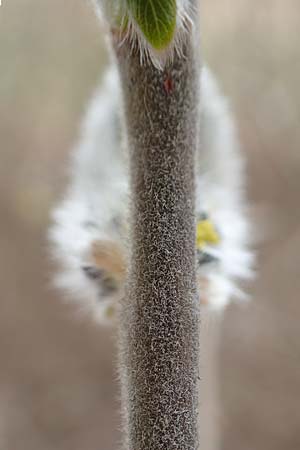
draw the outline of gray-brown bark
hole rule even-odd
[[[141,66],[139,51],[125,41],[121,47],[115,46],[122,84],[124,99],[124,113],[130,160],[131,190],[131,250],[129,275],[126,295],[122,303],[120,331],[122,396],[125,418],[126,448],[132,450],[195,450],[198,446],[198,367],[199,345],[199,300],[196,290],[194,194],[194,162],[198,131],[198,59],[192,32],[183,48],[184,57],[175,56],[173,62],[161,72],[149,62]]]

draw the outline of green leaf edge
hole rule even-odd
[[[161,51],[167,48],[173,40],[176,28],[177,10],[177,0],[126,0],[128,9],[132,17],[139,27],[149,44],[157,51]],[[160,12],[164,12],[164,15],[158,16],[157,8],[160,8]]]

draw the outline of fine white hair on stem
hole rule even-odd
[[[120,0],[113,2],[110,0],[91,0],[100,19],[108,22],[113,32],[114,36],[117,40],[117,45],[122,46],[125,42],[129,41],[131,45],[132,50],[138,47],[140,55],[141,64],[151,61],[158,69],[162,70],[167,63],[171,63],[175,54],[184,57],[183,49],[187,36],[195,32],[195,22],[197,19],[194,4],[189,0],[177,0],[176,26],[173,38],[170,42],[164,49],[160,50],[155,49],[148,41],[132,15],[126,6],[126,0]]]

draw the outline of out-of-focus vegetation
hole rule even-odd
[[[77,320],[72,306],[63,304],[50,287],[45,234],[49,210],[65,183],[66,163],[70,148],[78,133],[78,124],[89,96],[93,91],[107,61],[102,33],[86,1],[76,0],[41,2],[30,0],[3,0],[0,9],[0,283],[0,448],[4,450],[88,450],[116,448],[118,424],[116,375],[113,368],[115,353],[109,333],[92,325],[87,319]],[[230,97],[238,119],[241,139],[248,159],[249,191],[256,234],[259,239],[258,278],[252,288],[253,300],[247,307],[232,306],[226,314],[221,349],[221,391],[224,408],[221,418],[224,450],[298,450],[300,446],[300,324],[300,212],[299,203],[300,181],[300,91],[298,87],[300,76],[299,40],[300,12],[298,0],[202,0],[202,45],[205,58],[215,70],[225,91]]]

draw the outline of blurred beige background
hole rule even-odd
[[[59,294],[50,289],[50,272],[45,235],[51,206],[63,190],[67,158],[77,135],[80,118],[103,70],[107,57],[97,22],[85,0],[2,0],[0,13],[0,294],[0,450],[114,450],[120,441],[114,340],[109,331],[97,327],[86,318],[78,319],[72,305],[62,304]],[[259,276],[252,288],[253,302],[245,307],[233,306],[227,311],[223,327],[220,354],[221,395],[223,406],[222,418],[222,450],[298,450],[300,446],[300,322],[300,215],[299,200],[300,178],[300,89],[300,59],[299,54],[300,6],[298,0],[202,0],[202,45],[205,58],[214,69],[226,94],[230,96],[238,121],[242,143],[248,158],[249,195],[253,208],[258,235],[266,237],[259,247]]]

